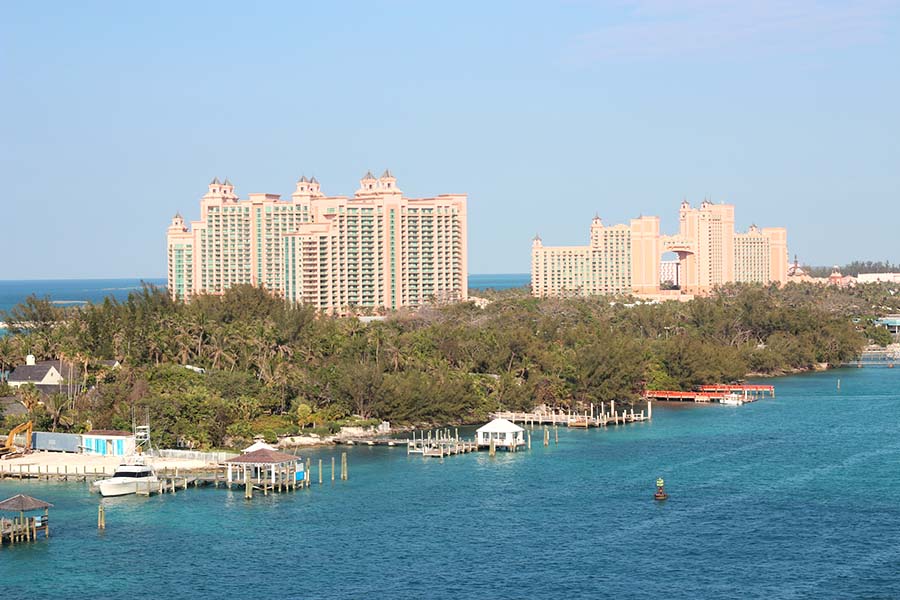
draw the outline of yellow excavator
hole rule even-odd
[[[33,427],[32,420],[14,427],[9,433],[5,445],[0,446],[0,458],[5,459],[27,454],[31,452]],[[25,439],[25,443],[23,447],[17,447],[15,444],[15,437],[20,434],[24,434]]]

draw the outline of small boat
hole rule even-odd
[[[654,499],[658,501],[663,501],[667,500],[668,496],[668,495],[665,491],[659,490],[654,494]]]
[[[136,494],[139,487],[149,489],[160,481],[152,468],[141,461],[136,461],[131,464],[123,464],[117,467],[112,477],[94,482],[93,486],[97,488],[102,496],[106,497]]]
[[[720,398],[719,402],[720,404],[738,406],[744,404],[743,398],[738,394],[732,392],[724,395]]]

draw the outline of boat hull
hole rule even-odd
[[[135,494],[138,492],[138,487],[142,490],[147,489],[152,489],[158,482],[158,478],[154,477],[145,477],[143,478],[117,478],[104,480],[100,481],[95,484],[100,493],[104,497],[111,497]]]

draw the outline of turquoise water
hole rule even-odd
[[[403,449],[356,447],[349,450],[350,480],[298,492],[244,500],[240,491],[200,489],[149,498],[106,499],[107,531],[96,531],[97,498],[81,484],[0,482],[0,498],[22,491],[54,503],[51,540],[0,550],[0,579],[6,598],[155,596],[159,597],[390,598],[597,598],[900,598],[900,484],[897,476],[900,453],[900,369],[849,369],[776,379],[777,397],[741,407],[688,405],[654,408],[654,422],[604,430],[560,431],[559,446],[542,447],[538,432],[532,451],[489,457],[484,453],[439,459],[408,457]],[[669,502],[652,501],[655,477],[666,477]],[[329,462],[335,449],[311,453]]]
[[[468,278],[468,286],[470,290],[478,290],[491,289],[500,290],[526,286],[530,285],[530,274],[525,273],[523,274],[471,274]]]
[[[0,311],[6,311],[23,301],[29,294],[35,294],[41,298],[48,296],[61,306],[71,306],[91,302],[95,303],[102,302],[105,297],[111,296],[123,301],[130,292],[141,290],[142,281],[165,288],[166,279],[152,278],[131,278],[129,279],[83,279],[61,280],[0,280]],[[487,275],[471,274],[468,280],[471,290],[488,288],[503,289],[528,285],[530,281],[530,274],[493,274]]]
[[[25,300],[27,296],[34,294],[41,298],[48,296],[60,306],[75,306],[88,302],[99,303],[108,295],[123,301],[132,291],[139,291],[143,282],[163,287],[167,284],[165,279],[151,278],[131,278],[127,279],[82,279],[60,280],[0,280],[0,311],[6,311]]]

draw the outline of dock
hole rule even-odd
[[[726,396],[733,395],[739,396],[742,403],[753,402],[767,396],[775,398],[775,390],[773,385],[745,384],[714,384],[699,386],[696,390],[690,391],[654,390],[646,390],[643,396],[649,400],[706,403],[712,403],[721,402]]]
[[[841,366],[862,368],[863,367],[873,367],[894,368],[895,364],[900,363],[900,353],[892,349],[885,348],[876,350],[871,349],[865,350],[858,356],[854,359],[843,363]]]
[[[413,433],[413,438],[407,441],[407,455],[419,454],[425,457],[434,457],[441,458],[478,451],[478,446],[474,440],[467,440],[460,437],[457,430],[452,435],[448,429],[435,432],[422,432],[421,437],[417,437]]]
[[[489,414],[492,419],[500,418],[533,427],[546,425],[555,426],[564,426],[572,428],[580,428],[603,427],[648,421],[652,419],[652,406],[648,400],[646,410],[635,411],[633,406],[629,409],[617,410],[614,401],[609,403],[608,411],[605,403],[601,403],[597,406],[591,403],[585,412],[553,410],[526,412],[500,411]]]

